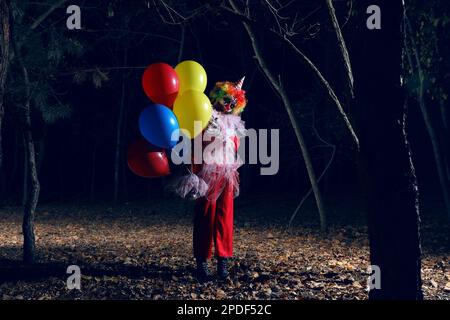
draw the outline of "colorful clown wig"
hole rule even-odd
[[[242,86],[245,78],[244,76],[241,80],[235,83],[226,81],[224,82],[217,82],[210,94],[211,103],[215,109],[221,112],[235,115],[239,115],[243,112],[246,105],[247,101],[244,90],[242,90]]]

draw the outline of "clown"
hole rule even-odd
[[[242,88],[245,77],[237,82],[218,82],[210,93],[210,97],[213,108],[211,120],[203,133],[203,163],[192,165],[192,173],[180,181],[177,187],[177,193],[183,197],[189,197],[195,199],[195,208],[193,238],[193,250],[197,265],[197,276],[200,281],[206,281],[211,277],[208,267],[208,261],[212,255],[212,248],[214,243],[217,262],[217,276],[224,281],[228,276],[228,260],[233,254],[233,230],[234,198],[239,195],[239,178],[237,169],[243,164],[237,152],[239,145],[239,137],[245,136],[245,128],[240,116],[247,103],[245,92]]]

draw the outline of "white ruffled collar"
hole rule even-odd
[[[222,136],[225,135],[229,136],[230,135],[237,135],[241,136],[245,135],[245,123],[240,116],[235,115],[231,114],[225,114],[216,110],[213,110],[212,115],[211,122],[208,129],[212,128],[213,132],[218,130]]]

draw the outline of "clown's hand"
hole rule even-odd
[[[221,135],[221,131],[220,127],[218,123],[218,118],[213,115],[212,115],[211,119],[205,131],[205,135],[212,137],[218,137]]]
[[[205,196],[208,190],[208,186],[204,180],[196,175],[192,173],[180,178],[175,186],[175,191],[180,197],[191,200],[195,200],[201,197]]]

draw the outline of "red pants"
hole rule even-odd
[[[205,260],[211,258],[213,241],[215,245],[215,256],[227,258],[232,256],[233,252],[233,231],[234,195],[233,188],[228,182],[217,200],[208,200],[205,198],[201,198],[196,201],[195,206],[194,226],[193,235],[193,240],[194,258],[201,260]]]

